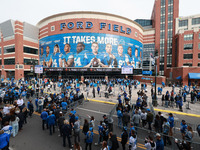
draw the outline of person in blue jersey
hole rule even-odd
[[[120,43],[120,45],[118,45],[118,52],[115,57],[116,57],[117,62],[117,66],[114,66],[120,68],[125,65],[126,65],[126,61],[127,57],[123,54],[123,47]]]
[[[70,52],[70,48],[71,48],[70,44],[65,44],[64,48],[65,54],[63,54],[59,61],[61,61],[59,63],[61,68],[62,67],[72,67],[73,66],[74,58],[73,54],[74,53]]]
[[[44,52],[44,49],[45,48],[41,47],[40,52],[40,65],[43,65],[43,62],[45,58],[45,56],[43,52]]]
[[[92,51],[92,52],[88,54],[88,58],[89,62],[85,67],[106,67],[106,65],[104,65],[101,61],[103,57],[103,55],[99,53],[98,52],[99,47],[97,42],[93,42],[91,47]]]
[[[105,63],[106,67],[112,67],[117,65],[117,61],[115,57],[111,52],[112,52],[112,45],[109,43],[107,43],[105,49],[106,51],[103,55],[103,60],[102,61],[104,65]]]
[[[54,49],[54,51],[52,55],[51,56],[50,63],[50,67],[59,67],[60,66],[59,63],[60,58],[61,60],[62,54],[60,52],[60,50],[58,44],[55,44]]]
[[[48,67],[50,67],[50,60],[51,56],[50,51],[50,47],[48,45],[46,48],[46,53],[45,57],[43,61],[43,66]]]
[[[83,49],[85,49],[85,46],[83,42],[79,42],[77,45],[77,52],[74,56],[74,67],[83,67],[88,64],[88,57],[87,54],[88,56],[88,51]]]
[[[131,66],[135,67],[135,63],[134,58],[132,55],[132,48],[130,47],[129,46],[127,52],[128,56],[127,54],[128,58],[128,60],[126,60],[128,65]]]
[[[135,68],[137,69],[141,67],[141,60],[139,56],[138,55],[138,49],[136,47],[135,52]],[[141,54],[141,53],[140,52],[140,54]]]

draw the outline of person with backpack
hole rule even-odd
[[[85,141],[86,143],[85,150],[87,150],[88,145],[89,146],[89,150],[91,150],[91,146],[93,141],[94,133],[93,134],[93,129],[94,128],[90,127],[88,132],[87,132]]]
[[[125,127],[124,126],[123,131],[121,135],[121,142],[123,150],[124,150],[127,148],[125,147],[128,140],[128,138],[127,127]]]

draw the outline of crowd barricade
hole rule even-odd
[[[145,141],[144,143],[146,137],[147,138],[149,136],[153,137],[153,138],[156,143],[156,133],[153,129],[153,127],[152,126],[152,131],[149,131],[146,127],[144,128],[140,126],[138,127],[137,128],[137,144],[139,147],[143,147],[144,150],[146,148],[144,147]],[[166,136],[170,138],[171,144],[172,145],[169,145],[165,146],[165,150],[177,150],[178,148],[176,142],[175,144],[175,140],[178,140],[179,145],[183,140],[181,138],[181,134],[176,134],[173,136]],[[116,134],[118,138],[117,137],[118,141],[122,141],[121,140],[122,129],[118,128],[117,121],[115,122],[113,122],[113,131],[112,129],[113,134]],[[194,150],[199,150],[200,148],[200,143],[199,143],[197,138],[195,138],[191,143],[191,148]],[[84,119],[88,119],[88,117],[84,116],[79,114],[78,116],[82,126],[84,123]],[[95,125],[94,130],[96,130],[95,133],[98,133],[98,127],[100,120],[95,119]],[[128,135],[130,131],[130,124],[129,122],[127,129]],[[163,140],[165,135],[161,133],[159,133],[161,136]],[[96,141],[99,139],[93,139]],[[184,142],[186,142],[185,139]],[[103,122],[103,117],[102,120]]]

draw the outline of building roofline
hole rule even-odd
[[[143,27],[139,24],[133,20],[130,19],[122,16],[109,13],[102,12],[90,11],[73,11],[71,12],[67,12],[55,14],[47,17],[39,21],[36,25],[37,26],[38,26],[42,23],[50,19],[61,16],[75,14],[90,14],[105,15],[115,17],[123,19],[131,22],[137,25],[138,26],[144,31]]]

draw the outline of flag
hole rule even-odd
[[[155,65],[155,59],[152,53],[150,53],[150,60],[152,63],[152,65]]]

